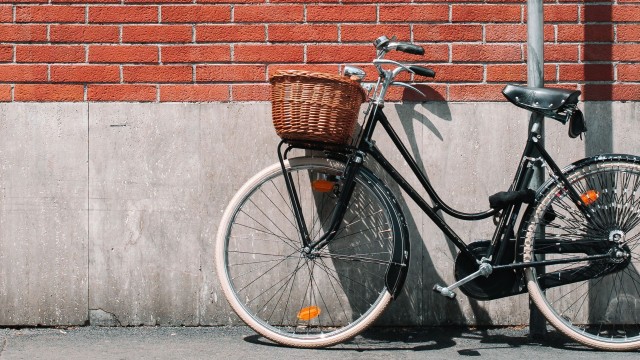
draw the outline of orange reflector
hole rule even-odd
[[[580,196],[584,204],[588,206],[589,205],[593,204],[599,197],[599,193],[595,190],[588,190]]]
[[[327,180],[320,179],[318,180],[314,180],[312,183],[312,187],[315,191],[322,192],[328,192],[332,190],[334,186],[335,183]]]
[[[319,307],[315,306],[311,306],[303,308],[299,312],[297,316],[299,320],[308,321],[315,318],[319,316],[321,311]]]

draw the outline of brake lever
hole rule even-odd
[[[412,90],[420,94],[424,97],[426,98],[427,97],[423,92],[411,85],[403,82],[392,82],[391,85],[399,86],[407,88]]]

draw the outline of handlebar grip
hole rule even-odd
[[[435,71],[430,69],[415,65],[411,65],[407,67],[412,70],[415,74],[426,77],[435,77],[436,74]]]
[[[407,43],[401,43],[397,45],[396,50],[415,55],[424,55],[424,50],[421,46],[413,44]]]

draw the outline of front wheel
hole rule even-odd
[[[528,290],[533,301],[548,321],[560,331],[579,342],[592,347],[607,350],[632,350],[640,348],[640,246],[640,158],[626,155],[606,155],[583,160],[569,167],[565,174],[569,181],[587,206],[588,219],[569,197],[562,184],[551,179],[542,188],[535,205],[527,215],[523,257],[525,262],[540,260],[564,260],[572,258],[599,257],[602,258],[547,266],[543,269],[529,268],[526,272]]]
[[[327,245],[310,252],[303,248],[280,163],[276,163],[255,176],[242,187],[231,201],[224,214],[217,235],[216,258],[218,274],[224,294],[235,311],[249,326],[265,337],[282,344],[298,347],[325,347],[344,341],[360,333],[382,313],[392,298],[385,282],[385,277],[393,258],[395,235],[398,231],[398,210],[386,187],[367,170],[363,169],[356,177],[356,185],[345,215],[335,237]],[[313,242],[318,239],[329,229],[329,218],[342,188],[343,163],[323,158],[298,158],[285,161],[286,171],[290,174],[297,192],[307,229]]]

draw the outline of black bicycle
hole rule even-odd
[[[611,350],[640,349],[640,281],[639,268],[640,216],[640,157],[628,155],[601,155],[587,158],[560,169],[540,143],[539,127],[533,126],[510,189],[490,197],[490,210],[471,214],[456,211],[442,201],[383,113],[384,98],[391,85],[412,86],[394,80],[403,71],[430,78],[436,74],[428,68],[383,59],[392,50],[423,55],[422,47],[381,37],[375,42],[377,57],[373,62],[380,76],[372,90],[366,120],[353,145],[339,147],[308,142],[282,141],[279,148],[280,161],[257,174],[240,189],[226,209],[217,233],[216,262],[222,289],[236,313],[257,332],[278,343],[300,347],[321,347],[336,344],[357,335],[373,322],[401,290],[406,277],[410,253],[408,228],[402,211],[393,193],[367,165],[376,162],[447,236],[460,251],[455,262],[456,284],[433,288],[446,297],[455,298],[454,288],[475,299],[490,300],[527,292],[549,323],[572,339],[595,348]],[[587,130],[577,104],[581,92],[547,88],[532,88],[509,85],[502,92],[511,103],[569,125],[569,135],[575,137]],[[387,160],[371,139],[375,129],[382,125],[430,198],[431,206]],[[497,225],[491,240],[466,243],[436,214],[442,212],[462,220],[477,220],[494,217]],[[535,167],[546,169],[550,178],[535,191],[527,189]],[[303,148],[310,156],[289,158],[290,149]],[[364,77],[363,71],[348,66],[346,75]]]

